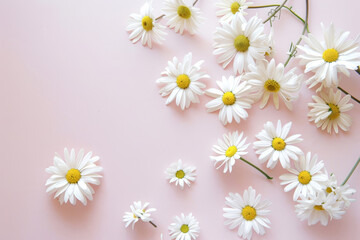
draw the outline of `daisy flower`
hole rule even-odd
[[[218,61],[225,69],[233,60],[233,66],[234,74],[241,73],[249,70],[248,65],[255,65],[255,61],[265,59],[265,54],[268,49],[266,36],[263,32],[265,26],[259,18],[255,16],[248,21],[242,16],[238,15],[234,21],[230,24],[225,23],[220,27],[218,27],[214,35],[214,46],[215,50],[213,52],[214,55],[219,55]]]
[[[333,128],[336,134],[339,127],[344,131],[348,131],[352,123],[352,119],[349,115],[345,113],[353,108],[353,104],[347,102],[351,99],[351,95],[347,95],[341,98],[341,93],[339,89],[335,94],[331,88],[328,93],[328,94],[324,91],[320,92],[320,97],[313,95],[312,97],[315,103],[309,103],[308,105],[310,109],[308,116],[310,117],[309,122],[314,121],[317,128],[321,127],[321,131],[326,129],[328,133],[331,133]]]
[[[166,27],[161,25],[155,21],[153,13],[152,1],[147,0],[140,10],[140,14],[134,14],[136,13],[131,14],[128,26],[127,25],[126,30],[130,32],[129,38],[134,44],[141,39],[142,45],[146,46],[146,45],[152,48],[153,42],[160,44],[165,40],[164,37],[167,33],[163,31]]]
[[[185,183],[189,188],[191,184],[191,182],[195,182],[196,178],[196,172],[195,174],[196,167],[192,166],[183,165],[182,161],[183,160],[179,159],[178,162],[173,163],[167,168],[165,172],[167,176],[167,179],[169,179],[169,183],[171,183],[175,182],[176,187],[177,186],[179,185],[181,189],[183,189]]]
[[[350,32],[343,32],[337,33],[332,23],[326,30],[322,23],[321,25],[323,30],[324,41],[319,41],[310,33],[308,37],[304,36],[302,37],[306,44],[305,46],[296,46],[305,53],[297,57],[301,59],[300,64],[306,65],[305,73],[312,71],[316,74],[306,81],[310,89],[319,83],[322,84],[318,90],[321,90],[323,86],[329,88],[329,87],[338,86],[339,83],[338,72],[343,72],[348,78],[350,74],[349,70],[356,70],[360,64],[360,52],[357,52],[359,45],[356,40],[352,40],[348,39]]]
[[[209,75],[204,73],[200,72],[201,66],[204,61],[202,60],[192,65],[192,54],[191,52],[184,56],[183,63],[179,62],[175,56],[172,61],[168,61],[168,67],[166,67],[164,72],[162,72],[163,77],[159,78],[156,82],[159,83],[167,85],[161,89],[159,93],[163,96],[171,95],[166,99],[166,104],[170,103],[176,98],[176,105],[180,106],[182,110],[189,107],[191,102],[195,103],[199,103],[199,99],[198,96],[203,94],[203,90],[201,90],[207,86],[198,80],[200,79],[209,78]]]
[[[302,82],[302,75],[297,75],[293,72],[295,72],[296,68],[294,68],[284,74],[284,65],[281,63],[276,65],[274,58],[270,62],[266,61],[259,61],[257,65],[253,65],[249,66],[250,72],[245,75],[245,78],[248,82],[253,88],[253,92],[258,101],[262,98],[260,106],[261,109],[265,107],[268,102],[270,95],[274,96],[273,97],[273,102],[276,109],[279,109],[279,97],[282,98],[286,106],[290,110],[292,110],[292,102],[298,98]]]
[[[247,9],[249,5],[253,4],[252,2],[248,2],[245,0],[219,0],[216,4],[218,10],[216,13],[217,17],[221,17],[220,22],[222,22],[231,23],[235,18],[236,20],[237,15],[244,15],[248,14],[243,10]]]
[[[181,212],[181,217],[177,216],[174,218],[175,222],[170,224],[169,228],[170,234],[171,239],[182,240],[193,240],[197,239],[200,229],[199,223],[195,217],[194,217],[191,212],[190,214],[186,216],[182,213]]]
[[[270,228],[270,220],[266,217],[270,212],[269,207],[272,203],[266,200],[261,200],[261,194],[256,195],[256,191],[250,186],[245,192],[244,190],[243,197],[237,193],[229,193],[229,196],[225,198],[226,202],[225,203],[228,207],[223,208],[224,212],[224,216],[227,220],[225,221],[225,225],[229,225],[229,228],[232,229],[238,227],[238,236],[242,238],[250,240],[251,239],[253,230],[258,234],[263,235],[265,234],[265,228]]]
[[[323,161],[317,162],[318,158],[316,154],[312,157],[310,151],[305,155],[301,155],[299,160],[295,162],[295,169],[291,168],[287,168],[290,173],[281,175],[278,179],[282,180],[281,185],[287,185],[284,189],[285,193],[289,191],[296,187],[296,189],[293,196],[293,200],[296,201],[300,197],[305,198],[310,195],[314,195],[316,191],[321,191],[322,187],[321,185],[328,180],[328,176],[321,171],[324,167]]]
[[[133,203],[133,205],[130,205],[131,212],[125,212],[124,217],[123,215],[123,220],[125,223],[125,227],[128,227],[131,223],[132,225],[132,229],[134,229],[134,225],[139,221],[139,219],[143,221],[144,222],[150,222],[155,228],[156,226],[150,221],[154,220],[151,217],[151,213],[157,210],[154,208],[148,208],[149,204],[148,202],[142,204],[141,201],[138,201]]]
[[[245,144],[246,137],[243,138],[243,131],[239,135],[237,131],[232,133],[222,135],[224,140],[218,139],[218,145],[213,145],[212,150],[219,156],[210,156],[211,160],[215,161],[215,167],[219,162],[223,162],[217,167],[218,170],[221,166],[225,165],[223,173],[225,173],[229,170],[230,174],[232,171],[232,166],[236,163],[234,162],[242,157],[247,154],[246,150],[250,144]]]
[[[174,28],[175,32],[180,32],[182,35],[185,29],[192,35],[198,32],[199,26],[203,21],[204,19],[201,12],[199,8],[195,7],[192,5],[188,5],[182,0],[165,0],[164,2],[165,8],[164,6],[163,10],[165,14],[165,17],[168,21],[167,25],[171,28]]]
[[[219,118],[221,122],[225,125],[232,122],[233,118],[238,124],[241,118],[245,120],[249,116],[245,109],[250,109],[253,102],[253,100],[250,94],[251,90],[251,86],[245,81],[242,81],[242,76],[235,77],[231,76],[227,79],[223,76],[221,81],[216,82],[220,89],[211,88],[204,92],[209,96],[215,98],[206,104],[207,112],[213,112],[219,110]]]
[[[56,152],[54,159],[54,166],[47,167],[45,171],[50,174],[52,174],[50,178],[46,182],[47,190],[45,191],[51,194],[55,192],[54,198],[58,198],[60,203],[61,204],[69,202],[75,206],[77,199],[85,205],[87,204],[87,199],[92,200],[95,192],[90,185],[91,184],[99,185],[102,176],[98,174],[103,170],[103,168],[94,164],[101,158],[92,155],[92,152],[88,152],[85,156],[83,148],[79,151],[78,155],[75,154],[75,150],[73,149],[69,152],[67,148],[64,149],[64,156],[65,162]]]
[[[292,122],[289,122],[282,127],[281,121],[279,119],[275,130],[275,128],[272,122],[269,121],[264,124],[264,129],[259,133],[255,136],[260,140],[253,143],[256,154],[259,154],[259,159],[261,163],[267,162],[267,167],[273,169],[276,165],[279,160],[283,168],[287,168],[290,167],[290,159],[296,161],[298,160],[298,156],[303,154],[301,149],[293,145],[302,141],[301,134],[297,134],[289,136],[288,135],[292,125]]]

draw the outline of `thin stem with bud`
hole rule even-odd
[[[270,180],[274,178],[272,177],[271,177],[262,170],[253,164],[241,157],[240,156],[240,160],[241,160],[246,163],[253,167],[263,174],[266,178]]]

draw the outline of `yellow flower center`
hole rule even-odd
[[[282,138],[277,137],[275,138],[274,138],[272,142],[272,146],[275,150],[280,151],[281,151],[285,148],[286,144]]]
[[[256,211],[255,208],[252,207],[248,205],[246,206],[242,209],[242,215],[245,220],[250,221],[254,219],[255,219],[256,215]]]
[[[190,83],[191,82],[189,77],[185,74],[182,74],[177,77],[177,81],[176,82],[179,88],[185,89],[189,87]]]
[[[320,211],[325,209],[321,206],[323,205],[316,205],[315,204],[314,209]]]
[[[305,171],[300,172],[298,176],[298,180],[301,184],[305,185],[309,183],[310,182],[312,177],[310,173],[309,172],[304,170]]]
[[[139,218],[134,214],[133,213],[133,218],[135,219]]]
[[[182,6],[179,6],[177,11],[178,15],[182,18],[187,19],[191,17],[191,13],[190,9],[186,6],[180,5]]]
[[[227,156],[225,157],[233,157],[237,151],[237,147],[235,146],[230,146],[226,151],[225,155]]]
[[[78,182],[80,180],[81,176],[81,174],[79,170],[74,168],[69,170],[68,171],[66,175],[66,179],[68,182],[69,183],[73,184]]]
[[[231,5],[231,11],[233,14],[237,14],[235,13],[238,12],[239,7],[240,9],[240,4],[237,2],[233,2]]]
[[[329,111],[331,111],[331,115],[330,113],[329,118],[331,120],[333,120],[339,117],[340,115],[340,111],[338,106],[334,104],[330,103],[326,104],[329,106]]]
[[[333,190],[329,187],[327,187],[326,190],[327,193],[331,193],[332,191]]]
[[[180,179],[184,178],[185,174],[183,170],[178,170],[175,175],[176,175],[177,178]]]
[[[150,16],[147,16],[143,17],[142,21],[142,25],[144,29],[144,30],[148,31],[152,30],[153,27],[152,18],[148,17]]]
[[[243,52],[247,51],[250,45],[249,39],[245,36],[244,35],[240,35],[236,37],[234,41],[234,45],[237,50],[237,51],[242,52]]]
[[[182,233],[186,233],[190,230],[189,229],[188,225],[184,224],[183,224],[180,229],[180,230]]]
[[[265,82],[264,87],[267,91],[274,92],[278,92],[280,90],[280,86],[278,82],[272,79],[269,79]]]
[[[332,48],[330,49],[328,49],[323,52],[323,59],[327,62],[333,62],[337,60],[339,56],[339,55],[338,51]]]
[[[235,103],[236,99],[235,95],[231,92],[225,92],[222,98],[223,103],[226,105],[233,105]]]

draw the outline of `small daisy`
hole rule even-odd
[[[235,18],[236,20],[237,15],[244,15],[248,14],[243,10],[247,9],[249,5],[253,4],[252,2],[248,2],[245,0],[219,0],[216,4],[217,8],[218,6],[218,10],[216,13],[217,17],[221,17],[220,22],[222,22],[231,23]]]
[[[305,53],[297,57],[301,59],[300,64],[306,65],[305,73],[312,71],[316,74],[306,81],[310,89],[319,83],[322,84],[318,90],[321,90],[323,86],[328,88],[333,86],[337,87],[339,83],[338,71],[349,77],[350,73],[348,70],[356,70],[360,64],[360,52],[356,51],[358,49],[359,45],[356,40],[348,40],[350,32],[343,32],[337,33],[332,23],[326,30],[322,23],[321,25],[323,29],[324,41],[319,41],[309,32],[308,37],[304,36],[302,37],[306,44],[305,46],[296,46]]]
[[[309,118],[310,116],[309,122],[314,121],[317,128],[321,127],[321,131],[326,129],[328,133],[331,133],[333,128],[336,134],[339,127],[344,131],[348,131],[352,123],[352,119],[349,115],[345,113],[353,108],[353,104],[347,102],[351,99],[351,95],[347,95],[341,98],[341,93],[339,89],[335,94],[331,88],[327,95],[324,91],[320,92],[320,96],[311,96],[316,103],[310,103],[307,105],[311,108],[308,114]]]
[[[155,42],[161,44],[165,40],[164,37],[167,33],[163,31],[166,27],[161,25],[154,20],[153,10],[152,5],[152,0],[147,2],[140,8],[140,14],[134,14],[136,13],[131,14],[128,26],[127,25],[126,30],[131,32],[129,38],[134,44],[141,39],[142,45],[146,46],[146,45],[152,48],[152,43]]]
[[[302,75],[297,75],[294,73],[296,69],[295,67],[286,73],[284,73],[284,65],[281,63],[276,65],[274,58],[270,62],[266,61],[259,61],[257,65],[253,65],[249,66],[250,72],[245,75],[245,78],[248,82],[253,88],[253,92],[258,100],[262,98],[260,106],[261,109],[265,107],[268,102],[270,95],[274,96],[273,97],[273,102],[276,108],[279,109],[279,96],[282,98],[286,106],[290,110],[292,110],[292,102],[298,98],[302,83]]]
[[[283,128],[279,119],[275,130],[275,128],[272,122],[268,121],[268,122],[264,124],[264,129],[259,133],[255,136],[260,140],[253,143],[255,149],[257,154],[259,154],[259,159],[262,164],[267,161],[267,167],[271,169],[275,167],[278,161],[279,160],[283,168],[287,168],[290,167],[290,159],[297,161],[299,156],[303,154],[301,149],[293,145],[302,141],[301,134],[297,134],[289,136],[288,135],[292,125],[292,121],[288,123],[283,126]]]
[[[250,109],[253,102],[253,100],[250,94],[251,92],[251,87],[246,81],[242,81],[242,76],[235,77],[231,76],[227,79],[223,76],[221,81],[216,82],[220,89],[211,88],[204,92],[209,96],[215,98],[206,104],[207,111],[212,112],[216,111],[220,109],[219,114],[219,118],[221,122],[225,125],[232,122],[233,118],[238,123],[240,123],[240,119],[247,119],[248,115],[247,111],[244,109]]]
[[[143,221],[144,222],[150,222],[155,228],[156,226],[150,221],[154,220],[151,217],[151,213],[157,210],[154,208],[148,208],[149,204],[148,202],[142,204],[141,201],[138,201],[133,203],[133,205],[130,205],[131,212],[125,212],[124,217],[123,215],[123,220],[125,223],[125,227],[128,227],[131,223],[132,225],[132,229],[134,229],[134,225],[139,221],[139,219]]]
[[[169,179],[169,183],[171,183],[175,182],[176,187],[177,186],[179,185],[182,190],[184,187],[184,182],[189,188],[192,182],[196,181],[196,174],[195,172],[196,168],[197,167],[184,165],[183,164],[180,158],[178,162],[172,163],[169,168],[167,168],[165,172],[167,176],[167,179]]]
[[[179,62],[175,56],[172,61],[168,61],[168,67],[166,67],[164,72],[162,72],[163,77],[160,78],[155,82],[165,84],[167,85],[161,89],[159,93],[163,96],[171,95],[166,99],[166,104],[170,103],[176,98],[176,105],[180,106],[182,110],[189,107],[191,102],[195,103],[199,103],[199,99],[198,96],[204,93],[202,89],[207,86],[198,80],[200,79],[209,78],[207,74],[200,72],[201,66],[204,61],[202,60],[192,65],[192,53],[190,52],[183,58],[183,63]]]
[[[231,24],[223,23],[222,27],[218,27],[214,35],[214,46],[215,50],[213,52],[214,55],[219,55],[218,61],[225,69],[233,60],[233,66],[234,74],[242,73],[249,70],[248,65],[255,65],[255,61],[264,59],[266,51],[268,50],[266,35],[263,33],[264,29],[264,25],[261,20],[255,16],[246,21],[244,17],[239,14]]]
[[[225,173],[229,170],[230,174],[232,171],[232,166],[234,165],[236,160],[238,160],[242,157],[247,154],[246,150],[250,144],[245,144],[246,137],[243,138],[243,131],[239,135],[237,131],[232,133],[222,135],[224,140],[218,139],[218,145],[213,145],[212,150],[219,156],[210,156],[211,160],[215,161],[215,167],[219,162],[223,162],[217,167],[218,170],[221,166],[225,165],[223,173]]]
[[[245,192],[244,190],[243,197],[237,193],[229,193],[229,196],[225,198],[226,202],[224,203],[229,207],[223,208],[224,212],[224,217],[228,219],[225,221],[225,225],[229,225],[229,229],[233,229],[239,226],[238,231],[238,236],[242,238],[250,240],[251,239],[253,230],[258,234],[263,235],[265,234],[265,228],[270,228],[270,220],[266,217],[270,212],[269,207],[271,204],[271,202],[266,200],[261,200],[261,194],[256,195],[256,191],[250,186]]]
[[[164,6],[163,10],[165,14],[165,18],[169,20],[167,24],[170,28],[174,28],[175,32],[180,32],[182,35],[185,29],[192,35],[198,32],[199,26],[204,20],[201,13],[200,9],[192,5],[188,5],[182,0],[165,0],[164,2],[165,8]]]
[[[181,217],[177,216],[173,219],[176,221],[169,226],[170,235],[171,239],[182,240],[194,240],[198,237],[200,229],[199,223],[195,217],[194,217],[191,212],[190,214],[186,216],[182,213],[181,212]]]
[[[47,167],[46,172],[53,175],[46,181],[47,190],[45,191],[51,194],[55,192],[54,198],[59,198],[60,205],[69,201],[72,205],[76,204],[77,199],[85,205],[87,204],[87,199],[92,200],[95,192],[90,185],[91,184],[99,185],[102,177],[99,173],[104,169],[94,163],[101,159],[97,156],[92,156],[92,152],[88,152],[85,156],[83,148],[80,150],[77,157],[73,148],[70,152],[65,147],[64,152],[65,162],[56,152],[54,159],[54,166]]]
[[[310,152],[307,152],[306,157],[303,155],[301,155],[299,160],[295,162],[295,169],[287,168],[290,173],[281,175],[278,179],[282,180],[281,185],[287,185],[284,189],[285,193],[289,191],[296,187],[296,189],[293,196],[293,200],[296,201],[300,197],[305,198],[312,194],[313,195],[317,191],[321,191],[322,187],[321,185],[328,180],[328,176],[321,171],[324,167],[323,161],[317,162],[318,158],[316,154],[312,157]]]

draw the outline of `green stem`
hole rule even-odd
[[[253,167],[263,174],[265,177],[266,175],[266,178],[271,180],[272,179],[274,178],[272,177],[271,177],[259,168],[253,164],[241,157],[240,156],[240,160],[241,160]]]
[[[276,10],[263,22],[264,24],[270,20],[271,20],[271,18],[275,16],[277,12],[279,12],[284,5],[285,5],[288,0],[285,0],[281,5],[274,9]]]
[[[355,164],[346,178],[342,184],[341,183],[342,186],[346,184],[347,180],[348,181],[352,174],[355,170],[357,166],[358,166],[360,162],[360,157]]]
[[[337,88],[343,92],[345,94],[350,95],[353,100],[360,104],[360,100],[358,100],[358,99],[354,97],[345,90],[339,86]]]
[[[199,0],[195,0],[193,4],[194,7],[198,1]]]
[[[360,67],[359,65],[357,70],[355,70],[359,75],[360,73]]]
[[[157,225],[155,224],[151,221],[149,221],[150,224],[156,228],[157,228]]]

